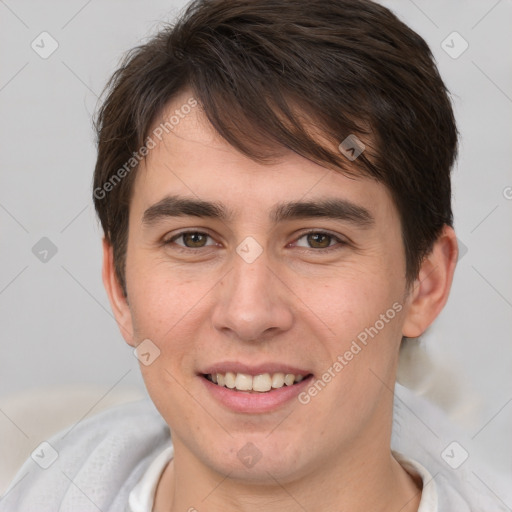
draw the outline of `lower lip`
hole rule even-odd
[[[270,412],[277,409],[297,397],[304,388],[308,386],[313,377],[312,375],[291,386],[285,386],[265,392],[246,392],[233,390],[216,384],[202,376],[198,376],[202,381],[211,395],[224,406],[233,411],[241,413],[261,413]]]

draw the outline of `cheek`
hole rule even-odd
[[[360,273],[353,273],[349,279],[347,274],[343,279],[335,280],[321,287],[321,293],[316,293],[311,298],[311,308],[329,329],[323,341],[328,357],[322,362],[327,372],[336,360],[338,364],[334,372],[337,377],[332,388],[332,395],[326,394],[324,398],[334,402],[328,404],[327,409],[344,404],[356,404],[368,394],[377,393],[382,384],[375,375],[387,382],[392,380],[391,376],[395,363],[401,338],[402,312],[404,307],[401,301],[400,288],[392,283],[388,277],[364,275]]]
[[[328,281],[318,286],[303,290],[302,296],[306,297],[305,302],[323,323],[331,328],[337,338],[346,340],[354,337],[366,327],[372,325],[379,320],[381,314],[385,314],[401,297],[398,287],[394,287],[389,281],[383,279],[382,275],[359,272],[354,271],[343,275],[338,278],[330,277]]]
[[[180,338],[187,326],[193,325],[200,309],[198,305],[211,286],[205,280],[194,278],[184,273],[178,268],[170,268],[166,262],[152,261],[137,265],[137,261],[133,261],[132,265],[127,267],[128,297],[135,330],[138,337],[145,337],[159,341],[168,339],[172,331],[180,332]]]
[[[133,266],[127,273],[130,285],[129,292],[130,307],[136,338],[141,341],[149,338],[158,348],[160,355],[149,365],[140,364],[141,373],[152,400],[165,418],[170,417],[169,404],[171,403],[180,408],[184,415],[188,410],[187,395],[182,388],[190,388],[192,376],[184,370],[193,367],[194,343],[202,337],[198,333],[199,317],[201,310],[200,300],[208,290],[208,286],[184,277],[177,271],[171,271],[164,264],[155,263],[145,268]]]
[[[401,338],[401,329],[404,306],[401,301],[400,287],[392,285],[387,278],[365,278],[361,275],[353,275],[353,279],[345,279],[322,286],[322,293],[311,298],[317,306],[311,306],[322,321],[332,329],[331,335],[323,339],[329,357],[324,361],[320,380],[333,383],[318,402],[318,407],[323,402],[322,409],[333,415],[345,415],[347,410],[354,411],[362,417],[371,413],[383,388],[383,381],[392,387],[394,367]]]

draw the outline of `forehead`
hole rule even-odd
[[[301,201],[339,198],[359,204],[361,208],[379,215],[378,209],[394,210],[390,195],[386,187],[372,178],[364,177],[352,167],[353,174],[347,176],[340,170],[328,169],[309,160],[286,148],[280,148],[278,156],[264,163],[258,162],[239,152],[222,138],[212,127],[192,93],[185,91],[168,104],[153,126],[149,135],[155,143],[137,171],[131,205],[136,209],[145,209],[170,195],[175,195],[211,202],[221,202],[224,209],[231,217],[265,209],[276,220],[276,212],[283,199],[290,201]]]

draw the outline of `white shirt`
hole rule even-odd
[[[129,495],[129,512],[152,512],[157,484],[167,464],[174,457],[174,447],[171,445],[163,450],[153,461],[146,471],[141,479]]]

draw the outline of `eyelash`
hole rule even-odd
[[[329,253],[335,250],[339,250],[348,244],[348,242],[341,239],[337,236],[329,232],[318,230],[311,230],[301,233],[300,236],[294,241],[296,242],[302,238],[310,234],[317,234],[324,235],[338,242],[337,244],[324,248],[301,248],[308,253],[320,253],[324,254]],[[208,237],[213,238],[207,233],[194,230],[187,230],[189,231],[184,231],[175,235],[169,239],[163,241],[163,245],[170,245],[174,243],[174,241],[187,234],[196,234],[205,235]],[[176,249],[180,252],[196,252],[201,249],[212,246],[207,246],[195,248],[186,247],[177,245]]]

